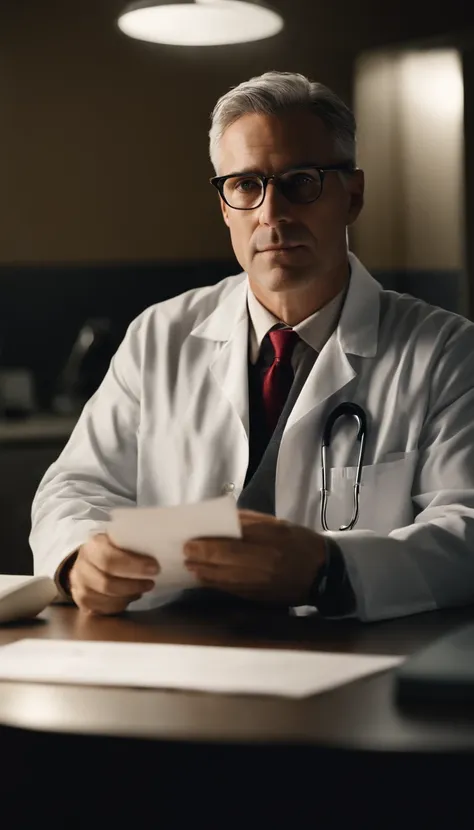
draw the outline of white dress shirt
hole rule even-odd
[[[322,308],[317,311],[292,328],[298,334],[301,340],[295,347],[292,357],[292,367],[295,372],[307,345],[319,353],[337,326],[347,290],[345,287],[341,292]],[[252,365],[257,362],[260,352],[262,342],[267,334],[274,326],[279,324],[283,327],[289,328],[271,312],[261,304],[252,291],[249,284],[248,299],[248,309],[250,322],[249,331],[249,355]]]

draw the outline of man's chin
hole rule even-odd
[[[303,268],[301,266],[279,265],[275,264],[265,270],[259,269],[254,271],[249,275],[264,288],[269,291],[281,291],[299,287],[310,282],[316,277],[313,269]]]

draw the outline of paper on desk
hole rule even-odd
[[[185,645],[24,639],[0,648],[0,679],[9,680],[187,690],[206,692],[271,695],[300,698],[328,690],[365,676],[386,670],[400,663],[405,658],[389,656],[344,654],[287,650],[273,650]]]
[[[195,504],[167,507],[123,508],[113,510],[107,532],[113,543],[117,546],[133,552],[151,555],[157,559],[161,568],[158,583],[159,590],[180,590],[196,586],[198,580],[184,567],[183,546],[186,541],[199,537],[241,537],[241,529],[235,499],[231,496],[225,496]],[[153,591],[146,595],[148,600],[153,596]]]

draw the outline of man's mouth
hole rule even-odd
[[[278,251],[293,250],[302,246],[299,244],[281,244],[283,245],[268,246],[260,250],[260,252]]]

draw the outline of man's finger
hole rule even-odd
[[[93,563],[86,559],[77,562],[76,569],[71,572],[71,587],[75,584],[82,583],[95,592],[106,597],[125,597],[137,594],[141,595],[154,588],[155,582],[152,580],[141,580],[118,577],[105,573]]]
[[[266,524],[266,525],[278,523],[281,521],[272,515],[250,510],[239,510],[238,514],[241,525],[246,526],[257,524]]]
[[[210,537],[191,540],[186,543],[183,548],[185,559],[189,561],[223,565],[235,563],[235,557],[244,555],[243,544],[242,540],[227,538]]]
[[[106,616],[122,613],[130,603],[140,598],[141,594],[137,594],[124,597],[107,597],[94,591],[93,589],[81,585],[76,589],[72,588],[72,594],[74,601],[80,610],[90,614],[94,614]]]
[[[199,581],[206,585],[212,586],[224,589],[226,585],[233,588],[239,587],[243,589],[254,588],[258,588],[269,583],[269,574],[263,571],[239,567],[235,566],[231,567],[221,567],[217,565],[203,564],[193,563],[191,562],[186,564],[187,569],[194,574]]]
[[[275,518],[275,516],[254,511],[246,510],[239,510],[239,518],[244,539],[255,537],[260,539],[265,537],[272,538],[274,533],[284,532],[289,523],[283,520]]]
[[[157,561],[152,557],[134,553],[117,548],[109,541],[105,542],[104,537],[98,536],[85,547],[85,558],[96,566],[101,571],[116,577],[132,579],[146,579],[157,575],[160,569]]]
[[[243,540],[224,538],[209,538],[191,541],[184,546],[184,555],[187,563],[204,564],[227,568],[241,567],[246,570],[251,571],[262,570],[266,572],[271,571],[275,559],[278,555],[277,551],[262,548],[262,546],[251,545]]]

